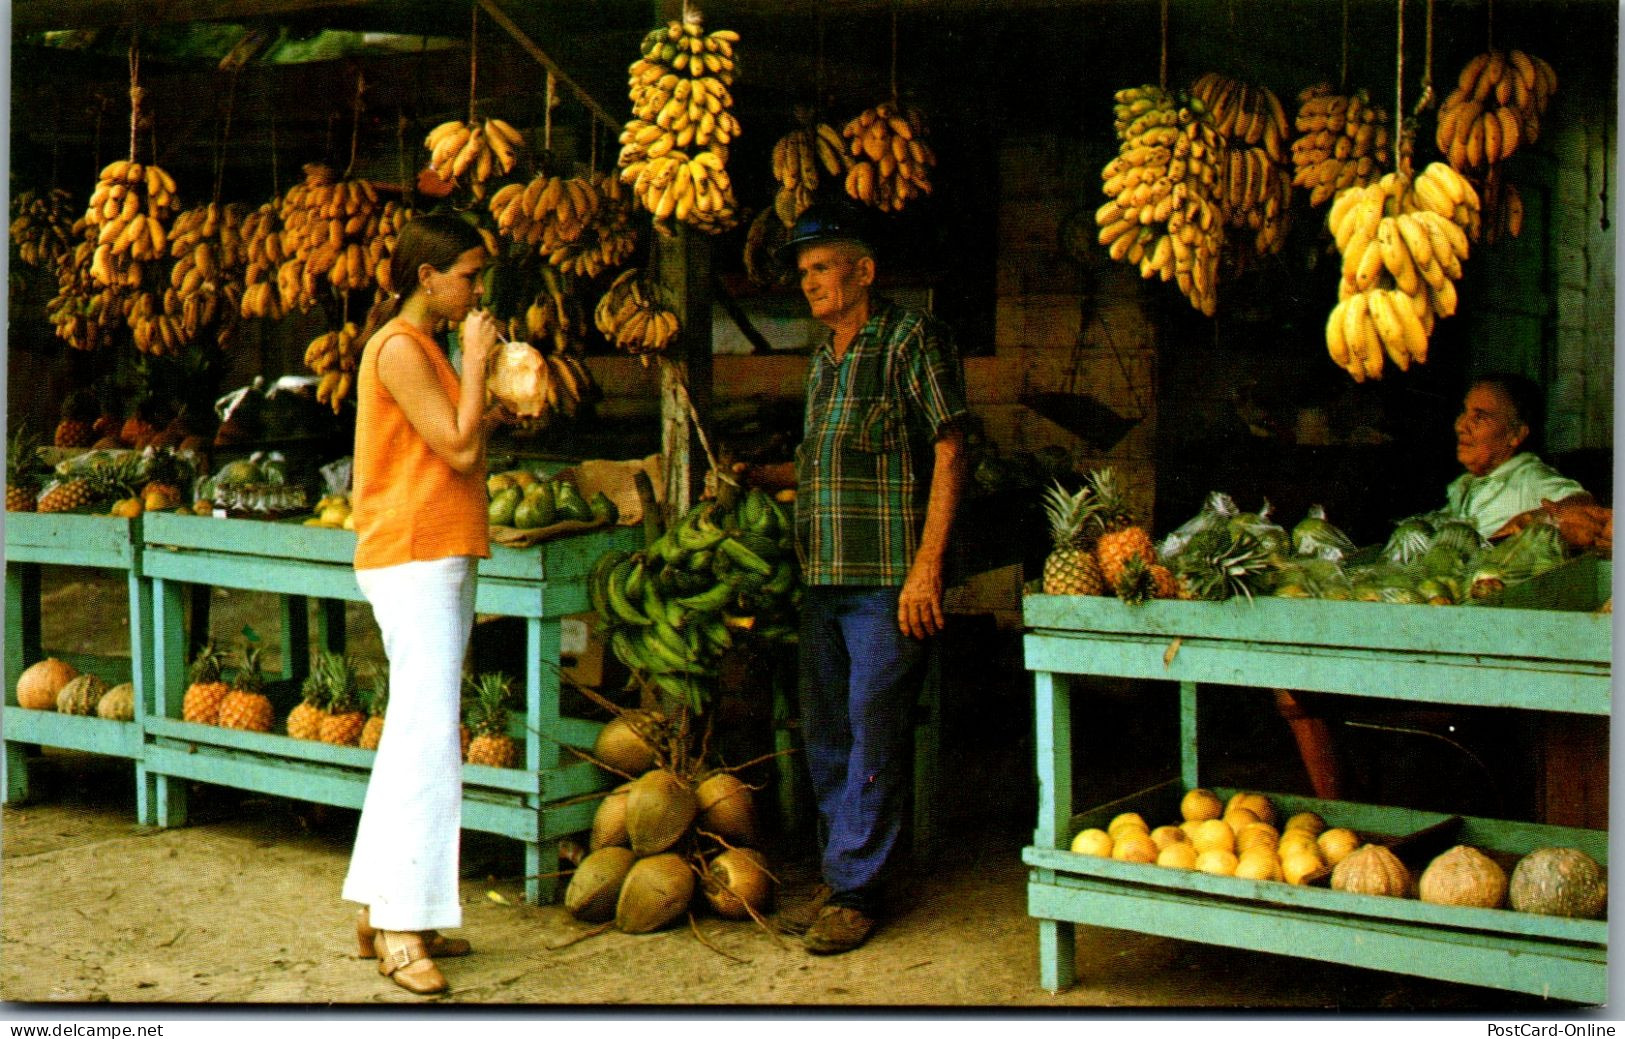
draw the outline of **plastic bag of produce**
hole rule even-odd
[[[1166,536],[1158,547],[1159,559],[1171,566],[1173,560],[1180,556],[1193,538],[1203,532],[1223,527],[1240,512],[1234,501],[1226,493],[1215,491],[1210,493],[1202,509],[1194,516]]]
[[[1432,546],[1437,530],[1430,514],[1419,514],[1400,520],[1380,552],[1384,560],[1397,564],[1408,564],[1424,555]]]
[[[1352,587],[1338,562],[1311,556],[1301,556],[1277,562],[1271,570],[1271,590],[1274,595],[1282,597],[1352,599]]]
[[[1469,569],[1469,593],[1474,601],[1492,598],[1509,585],[1526,581],[1563,563],[1568,557],[1567,546],[1555,521],[1549,515],[1537,519],[1522,531],[1505,539],[1473,559]]]
[[[1284,557],[1293,554],[1293,536],[1271,518],[1272,507],[1266,499],[1257,513],[1239,512],[1228,520],[1231,529],[1246,533],[1261,544],[1268,553]]]
[[[1354,553],[1356,547],[1346,533],[1328,521],[1323,505],[1315,504],[1308,509],[1305,516],[1292,530],[1292,548],[1296,555],[1340,563]]]

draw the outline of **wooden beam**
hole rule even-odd
[[[495,21],[529,54],[562,84],[575,94],[578,98],[600,122],[613,131],[619,132],[623,123],[613,116],[525,33],[502,9],[494,0],[478,0],[480,7]]]
[[[12,6],[12,26],[14,35],[25,35],[41,31],[99,28],[125,28],[183,22],[210,21],[244,21],[255,18],[288,16],[329,9],[356,10],[381,6],[386,0],[187,0],[33,0],[15,0]]]

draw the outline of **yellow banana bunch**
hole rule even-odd
[[[1350,95],[1337,95],[1329,84],[1323,83],[1305,88],[1299,95],[1299,108],[1295,123],[1300,135],[1292,142],[1291,153],[1295,171],[1293,186],[1309,188],[1311,206],[1323,205],[1344,188],[1369,184],[1383,173],[1391,160],[1389,116],[1385,109],[1371,103],[1368,93],[1362,89]]]
[[[734,81],[734,47],[740,36],[731,30],[704,31],[702,15],[691,7],[681,19],[647,33],[640,46],[642,56],[628,68],[632,117],[621,132],[619,163],[622,181],[631,186],[634,199],[654,216],[656,229],[669,234],[672,219],[713,235],[729,229],[737,222],[736,203],[725,169],[729,143],[741,133],[728,86]]]
[[[282,252],[286,258],[277,271],[278,290],[284,307],[308,311],[315,303],[324,283],[341,292],[370,289],[374,285],[377,256],[367,245],[376,235],[381,204],[373,182],[361,179],[340,180],[331,168],[315,162],[304,166],[305,179],[285,193],[282,202]]]
[[[822,175],[844,178],[851,164],[841,135],[827,124],[811,121],[809,115],[808,124],[790,132],[775,143],[772,152],[772,173],[781,186],[775,197],[774,209],[779,220],[788,228],[813,201]]]
[[[1458,299],[1454,283],[1470,250],[1466,228],[1469,212],[1476,216],[1479,200],[1471,184],[1450,166],[1434,162],[1414,178],[1389,172],[1370,185],[1352,187],[1337,194],[1328,213],[1328,224],[1343,259],[1338,303],[1327,320],[1326,335],[1328,354],[1357,381],[1381,378],[1385,357],[1402,370],[1426,361],[1428,341],[1436,319],[1454,315]]]
[[[1209,72],[1196,79],[1190,91],[1192,98],[1206,106],[1217,132],[1227,140],[1227,159],[1222,179],[1227,224],[1255,230],[1254,246],[1261,255],[1277,252],[1284,243],[1292,183],[1287,156],[1288,123],[1283,108],[1271,90]]]
[[[514,241],[536,246],[543,255],[549,255],[580,237],[595,217],[600,198],[592,181],[583,177],[564,177],[539,175],[526,184],[507,184],[492,195],[488,208],[496,222],[498,232]]]
[[[282,199],[278,197],[245,216],[240,231],[244,253],[243,295],[240,305],[241,317],[278,320],[286,314],[289,304],[281,295],[277,274],[281,266],[289,257],[283,252]]]
[[[321,376],[318,382],[316,396],[318,401],[329,405],[335,414],[339,413],[343,403],[353,388],[356,370],[364,343],[360,338],[360,329],[354,321],[345,321],[340,329],[330,330],[315,338],[307,347],[304,357],[305,366]]]
[[[116,160],[103,168],[83,218],[87,227],[96,230],[96,248],[91,261],[91,275],[99,285],[132,287],[140,282],[141,265],[168,256],[168,233],[166,224],[177,205],[175,181],[157,165],[145,165],[129,160]]]
[[[157,294],[149,290],[142,290],[124,297],[123,302],[126,325],[130,328],[134,345],[140,352],[157,355],[173,355],[179,353],[191,339],[182,327],[180,318],[163,312],[163,302]]]
[[[520,131],[504,120],[493,118],[483,118],[467,123],[455,119],[435,126],[425,138],[425,147],[431,152],[428,165],[441,179],[451,183],[467,183],[476,199],[484,198],[487,180],[512,172],[524,147],[524,138]]]
[[[163,298],[163,313],[178,322],[185,342],[193,341],[204,327],[213,329],[223,347],[233,341],[243,296],[243,281],[247,252],[242,230],[248,207],[239,203],[224,205],[214,202],[178,214],[169,232],[170,255],[175,259]]]
[[[912,106],[900,106],[888,101],[866,110],[848,122],[842,129],[852,161],[846,172],[844,185],[848,195],[863,204],[885,211],[900,212],[909,200],[933,192],[929,170],[936,165],[936,155],[924,139],[927,133],[923,112]]]
[[[1139,265],[1142,277],[1173,281],[1196,309],[1209,316],[1215,313],[1219,255],[1225,240],[1222,187],[1227,145],[1199,101],[1187,106],[1155,84],[1120,90],[1116,93],[1115,123],[1120,142],[1118,155],[1102,170],[1103,190],[1109,200],[1096,211],[1097,240],[1113,259]]]
[[[594,319],[597,330],[618,349],[643,356],[644,364],[648,364],[648,354],[665,351],[675,339],[679,330],[677,314],[662,303],[656,289],[645,284],[638,269],[632,268],[621,273],[611,284],[595,308]]]
[[[9,231],[22,261],[31,266],[53,269],[74,251],[74,209],[70,193],[63,189],[55,188],[45,192],[26,190],[13,199],[13,217]]]
[[[617,175],[594,172],[589,181],[597,198],[593,216],[584,230],[575,240],[562,243],[546,257],[548,263],[563,273],[577,277],[594,278],[605,270],[623,264],[636,248],[637,240],[629,191]]]
[[[1496,164],[1512,154],[1521,143],[1532,143],[1539,137],[1542,116],[1558,83],[1555,71],[1545,60],[1517,50],[1505,51],[1494,50],[1474,56],[1459,74],[1457,86],[1446,96],[1439,109],[1436,143],[1453,168],[1464,171]]]
[[[1524,217],[1524,206],[1522,198],[1515,185],[1503,177],[1502,170],[1497,166],[1491,166],[1485,175],[1483,187],[1480,192],[1483,212],[1487,214],[1481,226],[1480,233],[1485,244],[1493,244],[1503,235],[1518,237],[1521,233]]]
[[[91,273],[93,258],[97,250],[96,233],[82,218],[74,224],[80,240],[57,267],[58,293],[47,305],[47,315],[54,327],[55,334],[74,349],[94,350],[111,344],[113,336],[124,323],[123,300],[130,290],[121,285],[106,286],[98,283]]]
[[[524,338],[531,343],[551,342],[555,352],[580,352],[585,348],[580,336],[585,322],[574,296],[570,293],[562,275],[549,265],[541,269],[542,287],[526,310],[524,317]]]

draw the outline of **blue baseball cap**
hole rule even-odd
[[[842,241],[857,242],[874,251],[875,242],[869,218],[862,208],[853,203],[841,200],[816,203],[805,210],[790,229],[788,239],[776,252],[779,261],[789,266],[794,266],[800,248],[809,245]]]

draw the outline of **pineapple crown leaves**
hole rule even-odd
[[[29,486],[37,484],[44,467],[39,458],[37,449],[40,445],[40,439],[29,431],[26,423],[20,423],[7,442],[6,466],[7,484],[14,486]]]
[[[369,661],[364,667],[368,680],[367,692],[365,697],[369,713],[374,716],[382,717],[386,712],[388,698],[389,668],[387,662]]]
[[[507,701],[510,691],[510,682],[506,675],[499,672],[487,672],[470,678],[468,682],[473,694],[470,706],[470,722],[477,733],[500,733],[506,729],[508,717]]]
[[[355,674],[348,661],[341,653],[323,652],[322,657],[322,668],[326,675],[329,711],[334,714],[354,713],[360,707],[360,696]]]
[[[264,689],[265,679],[260,665],[264,650],[256,638],[245,642],[240,652],[241,665],[234,677],[233,688],[244,692],[259,693]]]
[[[1129,507],[1115,468],[1105,467],[1091,472],[1088,477],[1088,484],[1093,491],[1097,507],[1092,517],[1102,530],[1112,530],[1131,525],[1136,521]]]
[[[205,684],[220,681],[222,662],[220,651],[211,640],[204,642],[191,662],[189,669],[189,681],[194,684]]]
[[[1180,572],[1188,581],[1196,597],[1208,600],[1220,600],[1239,595],[1251,600],[1253,583],[1270,569],[1269,546],[1247,530],[1235,527],[1214,531],[1211,539],[1203,538],[1199,545],[1196,538],[1179,559]]]
[[[1085,527],[1100,507],[1090,486],[1085,485],[1075,493],[1069,493],[1058,480],[1044,491],[1044,505],[1055,547],[1074,547],[1080,545],[1085,537]]]
[[[1139,556],[1131,556],[1124,565],[1113,590],[1117,597],[1131,606],[1141,605],[1155,597],[1156,581],[1149,564]]]

